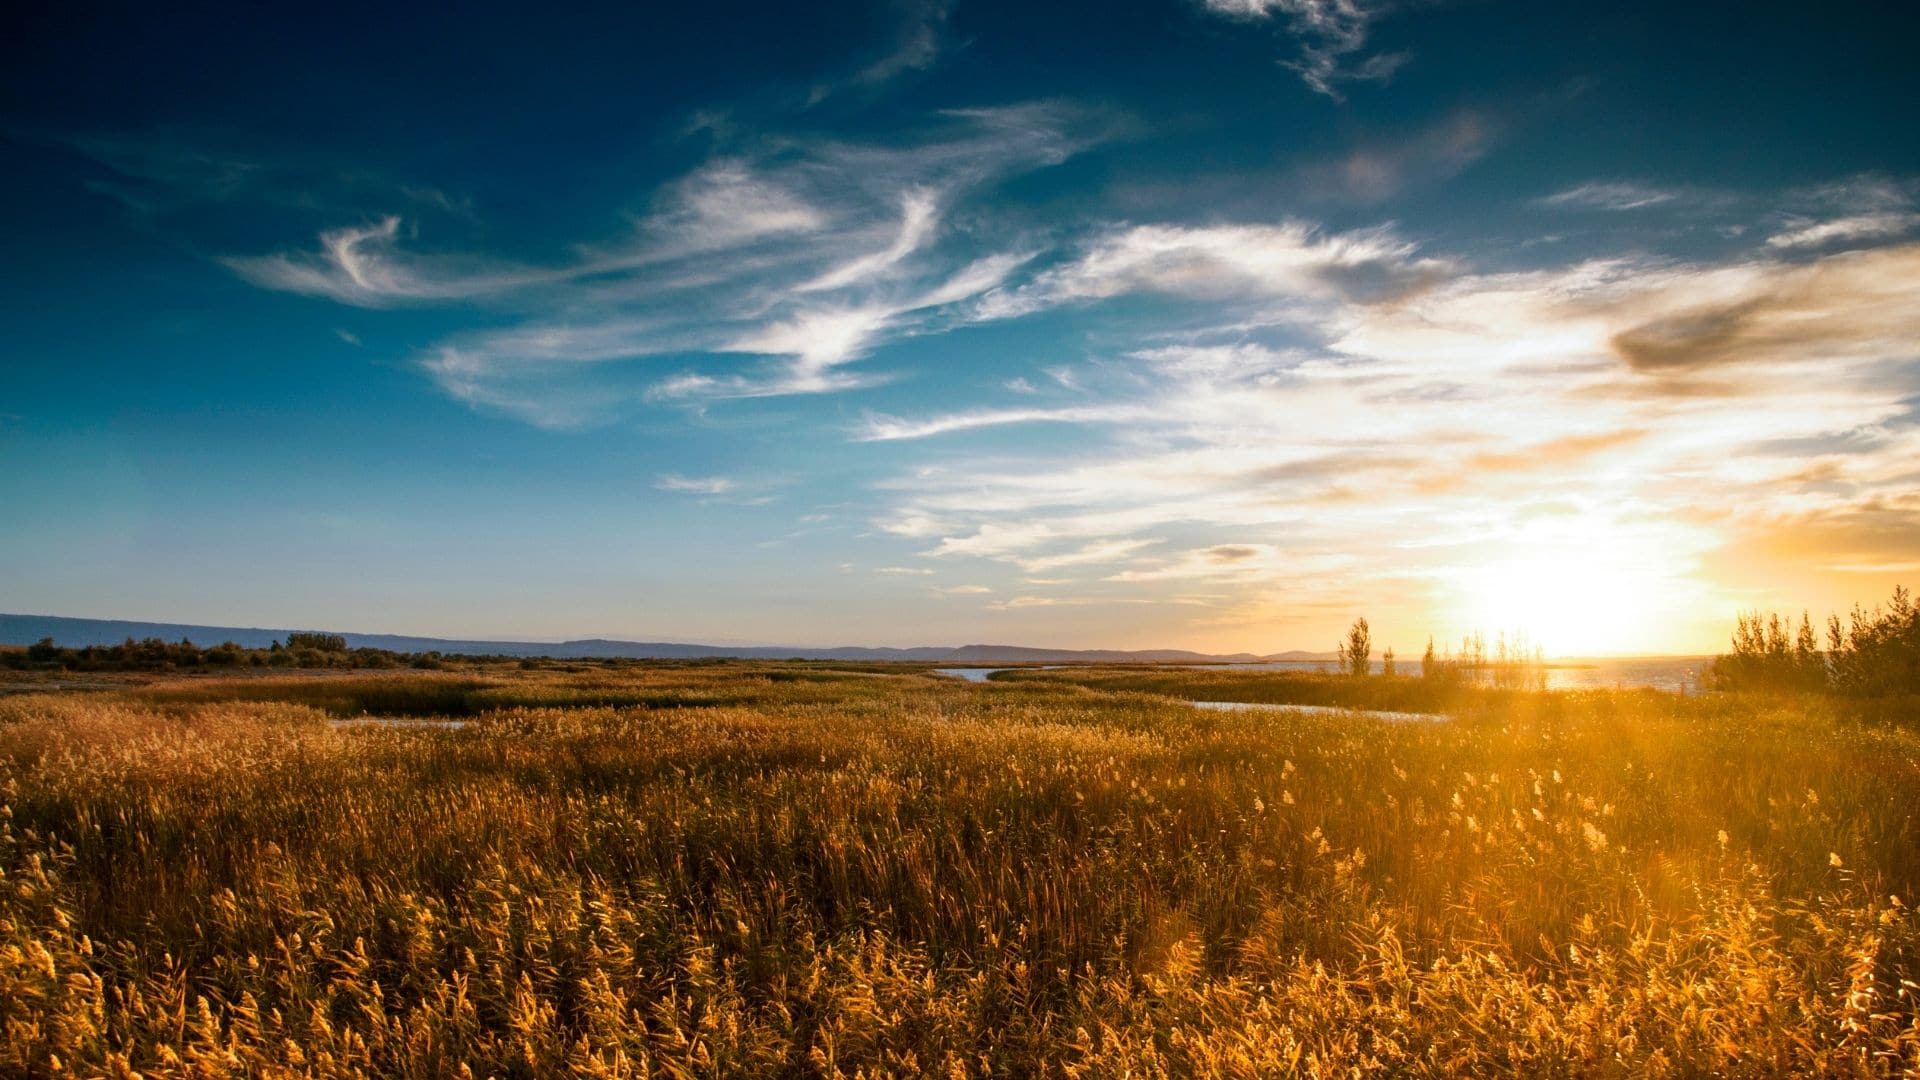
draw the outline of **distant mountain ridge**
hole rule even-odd
[[[1333,655],[1295,650],[1266,656],[1249,653],[1211,654],[1182,650],[1074,650],[986,644],[900,648],[848,646],[723,646],[667,642],[641,642],[595,638],[555,642],[484,641],[383,634],[343,633],[349,647],[408,652],[562,658],[698,659],[703,658],[881,660],[962,663],[1125,663],[1247,663],[1281,661],[1317,662],[1331,660]],[[48,637],[66,648],[117,644],[129,638],[188,639],[203,647],[229,641],[248,648],[265,648],[298,629],[245,628],[0,613],[0,645],[28,645]]]

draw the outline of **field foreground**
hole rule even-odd
[[[15,1075],[847,1075],[1264,1076],[1280,1074],[1895,1075],[1920,1067],[1920,728],[1825,701],[1458,691],[1440,722],[1196,710],[1179,698],[1419,706],[1417,684],[1190,672],[1031,671],[975,686],[904,668],[694,664],[207,680],[0,696],[0,1072]],[[416,724],[339,723],[366,713]]]

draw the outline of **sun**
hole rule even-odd
[[[1488,634],[1521,635],[1553,656],[1624,654],[1649,651],[1662,632],[1657,623],[1671,596],[1663,575],[1617,553],[1589,544],[1576,548],[1474,566],[1457,575],[1461,594],[1458,608],[1465,628]]]

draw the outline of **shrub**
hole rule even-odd
[[[1920,611],[1906,588],[1896,588],[1887,606],[1867,610],[1856,604],[1844,625],[1838,614],[1828,618],[1827,649],[1821,653],[1810,618],[1804,612],[1797,630],[1778,614],[1745,613],[1739,617],[1728,654],[1717,658],[1710,672],[1711,685],[1724,690],[1774,692],[1833,692],[1852,697],[1867,698],[1920,695]]]
[[[1804,612],[1797,635],[1790,632],[1791,622],[1776,614],[1763,616],[1759,611],[1740,614],[1731,641],[1731,652],[1715,661],[1708,678],[1716,688],[1741,691],[1808,692],[1824,689],[1829,681],[1826,660],[1817,650],[1810,620]]]
[[[1347,673],[1356,677],[1363,677],[1369,674],[1372,648],[1369,623],[1362,617],[1356,619],[1350,628],[1346,638],[1337,648],[1341,668]]]
[[[1865,611],[1856,604],[1844,629],[1837,614],[1829,619],[1828,631],[1829,643],[1828,671],[1834,690],[1854,696],[1920,695],[1920,612],[1906,588],[1896,588],[1887,608]]]

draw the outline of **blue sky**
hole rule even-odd
[[[893,3],[474,9],[457,19],[372,6],[305,17],[252,8],[48,8],[9,15],[0,128],[5,223],[0,286],[0,608],[18,612],[497,637],[614,636],[738,642],[1324,648],[1356,613],[1404,651],[1469,630],[1527,630],[1560,653],[1714,649],[1737,609],[1848,606],[1920,571],[1920,140],[1912,136],[1917,18],[1910,6],[1169,0],[1118,4]]]

